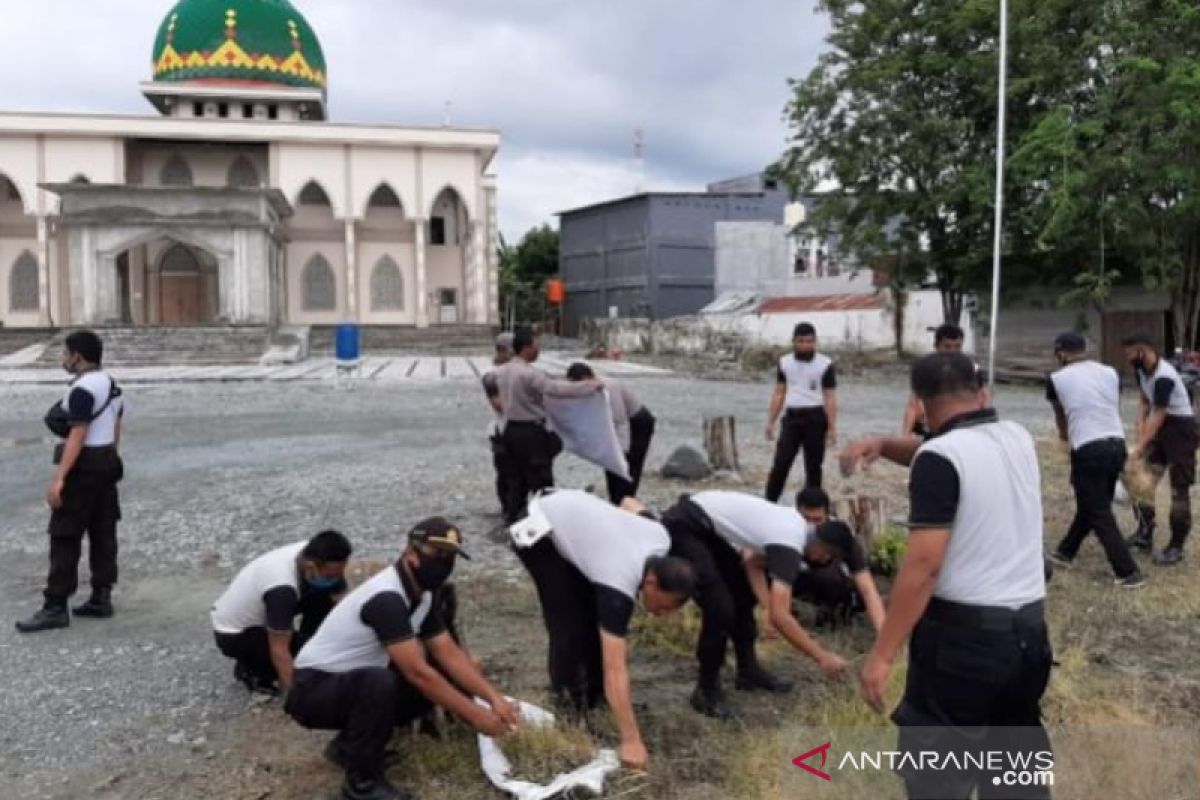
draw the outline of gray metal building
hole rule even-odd
[[[784,208],[790,200],[786,191],[757,175],[710,185],[705,193],[644,193],[560,213],[560,272],[565,283],[564,333],[574,334],[583,318],[609,316],[612,307],[620,317],[645,317],[660,319],[695,313],[714,299],[715,265],[715,225],[719,221],[783,220]]]

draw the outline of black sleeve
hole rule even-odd
[[[823,390],[832,390],[837,388],[836,370],[835,365],[831,363],[825,371],[822,377],[821,386]]]
[[[787,377],[785,373],[781,367],[777,367],[777,383],[782,384],[787,384]]]
[[[483,376],[482,381],[483,388],[487,397],[494,398],[499,395],[499,388],[497,380],[493,373],[488,373]]]
[[[619,591],[610,587],[594,583],[597,607],[597,618],[599,626],[603,631],[622,638],[627,636],[630,622],[634,609],[634,602],[631,598]]]
[[[70,393],[68,399],[68,415],[69,423],[73,425],[82,424],[90,424],[95,406],[95,399],[91,393],[82,388],[74,388]]]
[[[1057,403],[1059,402],[1052,374],[1048,374],[1045,379],[1046,393],[1046,399],[1052,403]]]
[[[421,625],[417,635],[422,639],[431,639],[445,632],[447,628],[442,611],[444,607],[444,594],[441,590],[433,595],[431,608]]]
[[[856,537],[849,553],[845,561],[846,566],[851,575],[860,573],[868,569],[868,559],[864,548],[860,540]]]
[[[909,526],[914,529],[950,527],[956,517],[960,498],[960,486],[959,475],[951,462],[939,454],[927,451],[918,454],[911,468],[909,481],[910,511]]]
[[[266,623],[269,631],[280,632],[291,632],[293,628],[293,620],[297,613],[299,604],[299,596],[294,587],[284,585],[273,588],[264,593],[263,598],[266,614]]]
[[[768,545],[765,549],[767,572],[773,580],[782,581],[789,585],[794,584],[801,568],[802,558],[801,552],[791,547],[780,545]]]
[[[1156,408],[1169,408],[1171,396],[1174,390],[1174,383],[1170,378],[1164,377],[1156,380],[1153,386],[1153,401],[1152,405]]]
[[[381,643],[385,646],[409,639],[414,635],[410,620],[410,609],[403,597],[398,592],[386,591],[377,594],[365,603],[360,610],[360,620],[373,630]]]

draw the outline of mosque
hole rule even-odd
[[[327,121],[328,69],[315,31],[289,0],[179,0],[163,19],[153,43],[151,79],[139,87],[158,115],[137,116],[0,112],[0,327],[252,325],[326,325],[344,322],[406,326],[494,323],[498,308],[496,184],[488,171],[501,141],[495,130],[338,123]]]

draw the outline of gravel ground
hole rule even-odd
[[[0,627],[0,666],[6,685],[0,696],[0,768],[7,798],[63,797],[65,784],[166,758],[190,748],[198,758],[214,758],[210,745],[228,721],[248,712],[247,695],[230,678],[230,664],[214,651],[206,611],[240,563],[274,546],[303,539],[321,527],[337,527],[350,535],[360,556],[390,557],[398,550],[404,526],[436,512],[457,520],[468,533],[475,560],[467,569],[510,572],[518,567],[508,551],[479,534],[496,524],[490,457],[484,434],[489,415],[474,380],[341,389],[322,384],[138,386],[131,394],[123,453],[127,466],[120,535],[122,580],[115,597],[119,615],[109,622],[75,621],[69,629],[24,638],[10,624],[39,604],[46,555],[44,488],[52,469],[40,418],[57,393],[48,387],[0,388],[0,593],[9,619]],[[673,377],[630,381],[660,422],[647,467],[655,470],[677,444],[699,444],[700,416],[734,413],[739,421],[739,444],[748,490],[758,492],[771,452],[761,433],[770,384]],[[895,430],[903,410],[904,388],[900,379],[845,378],[841,394],[843,440],[866,432]],[[1052,426],[1048,410],[1036,390],[1001,387],[997,406],[1043,435]],[[603,485],[599,471],[568,456],[557,463],[560,486]],[[683,486],[651,479],[647,496],[652,503],[665,503]],[[833,477],[833,491],[852,489]]]

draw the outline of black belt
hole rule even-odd
[[[1016,609],[999,607],[962,604],[935,597],[930,600],[923,616],[928,620],[952,625],[997,630],[1010,630],[1017,622],[1034,623],[1044,622],[1044,601],[1039,600]]]
[[[541,428],[545,428],[545,421],[525,420],[520,421],[510,421],[506,422],[506,426],[532,426]]]
[[[825,411],[824,406],[820,405],[815,406],[797,407],[788,407],[785,413],[788,415],[804,415],[816,413],[818,412],[823,414]]]
[[[1087,448],[1095,446],[1118,446],[1125,447],[1126,443],[1125,439],[1121,437],[1105,437],[1107,438],[1098,439],[1090,441],[1072,451],[1078,454]]]

